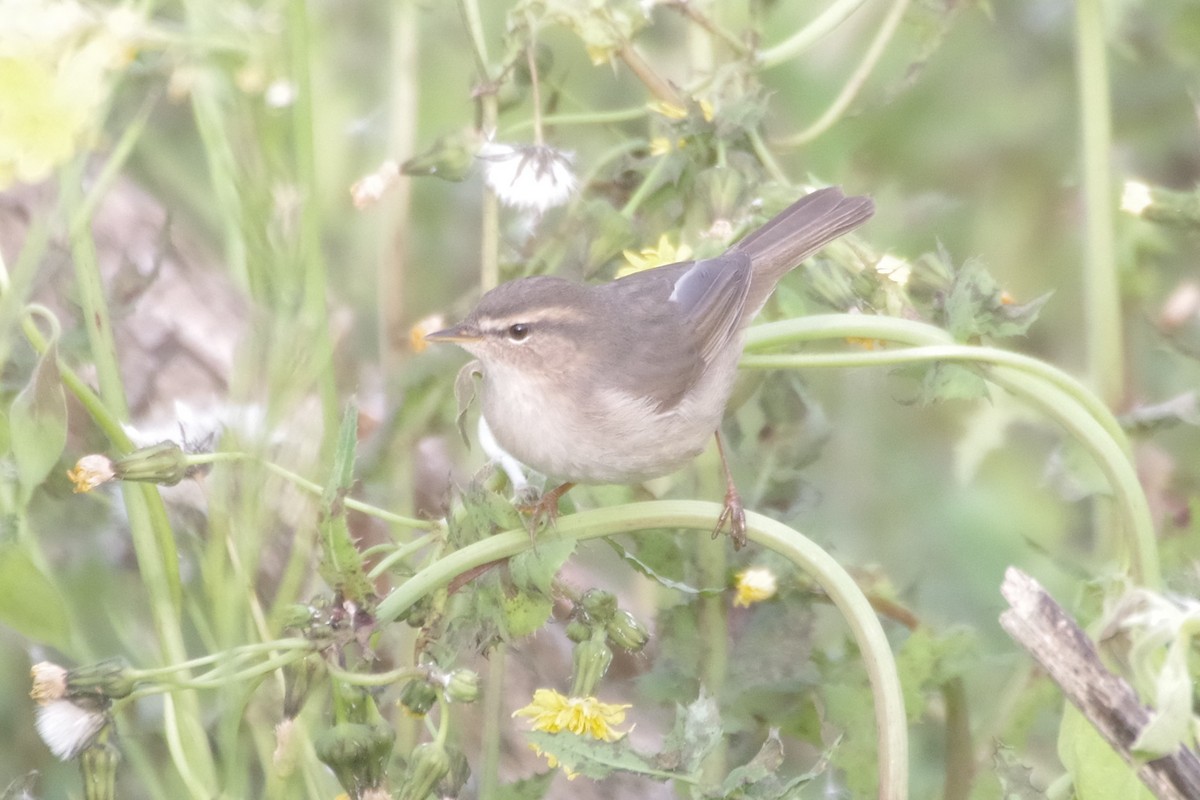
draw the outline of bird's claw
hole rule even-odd
[[[740,550],[747,542],[747,526],[744,506],[739,492],[732,485],[727,489],[723,509],[713,532],[714,539],[720,534],[728,523],[729,532],[735,551]]]

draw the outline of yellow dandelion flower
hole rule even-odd
[[[74,486],[74,493],[85,493],[113,479],[115,475],[113,462],[108,457],[98,454],[91,454],[83,457],[78,460],[74,468],[70,469],[67,474]]]
[[[667,234],[663,234],[658,241],[657,246],[644,248],[639,251],[624,250],[624,255],[628,264],[617,271],[617,278],[667,264],[689,260],[693,255],[691,250],[685,243],[678,246],[672,244]]]
[[[604,703],[593,697],[578,698],[568,697],[550,689],[537,689],[530,704],[514,712],[513,717],[527,717],[531,719],[532,730],[557,733],[565,730],[576,735],[586,735],[599,740],[613,742],[623,737],[625,732],[615,730],[613,726],[623,724],[626,711],[632,705]]]
[[[777,582],[776,577],[770,569],[762,567],[745,569],[736,576],[736,596],[734,602],[734,606],[748,607],[754,603],[766,600],[774,596],[777,590]]]

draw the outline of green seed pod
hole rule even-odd
[[[433,706],[437,700],[437,693],[434,687],[422,679],[410,681],[402,690],[399,701],[409,714],[418,717],[423,717]]]
[[[612,593],[597,589],[590,589],[582,597],[579,604],[592,620],[601,624],[607,624],[617,610],[617,600]]]
[[[413,750],[409,760],[409,766],[403,786],[397,796],[398,800],[425,800],[437,784],[451,771],[451,760],[444,746],[435,742],[428,742],[420,745]]]
[[[571,697],[585,697],[593,694],[595,687],[606,672],[612,660],[612,652],[601,635],[576,645],[573,653],[574,672]]]
[[[469,703],[473,702],[478,698],[480,690],[480,680],[478,674],[468,669],[460,669],[454,671],[447,676],[444,692],[447,700],[450,702]]]
[[[606,629],[608,640],[614,645],[632,653],[640,652],[648,642],[649,634],[647,630],[630,612],[623,610],[618,610],[613,619],[608,622]]]

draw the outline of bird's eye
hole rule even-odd
[[[511,341],[518,342],[524,341],[529,335],[531,331],[531,326],[526,323],[517,323],[510,326],[507,330],[508,337]]]

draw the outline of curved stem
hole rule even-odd
[[[842,613],[858,645],[872,688],[879,744],[880,798],[903,800],[907,797],[908,753],[907,732],[903,701],[893,653],[871,605],[849,574],[831,556],[800,533],[779,522],[748,511],[748,539],[784,555],[815,579]],[[562,539],[586,540],[619,533],[658,528],[694,529],[707,534],[722,511],[719,504],[690,501],[654,501],[579,513],[559,519],[556,529],[539,533],[541,542]],[[377,617],[382,623],[395,619],[417,600],[475,567],[512,556],[533,548],[528,532],[522,529],[493,536],[448,554],[395,589],[377,607]]]
[[[851,16],[867,0],[838,0],[829,6],[815,19],[782,42],[764,50],[758,56],[759,63],[767,69],[777,66],[801,54]]]
[[[911,0],[894,0],[893,5],[856,69],[846,83],[839,95],[822,116],[807,128],[792,136],[779,140],[774,144],[784,147],[798,147],[815,139],[834,125],[844,114],[854,100],[879,61],[883,53],[899,26]]]
[[[1058,423],[1087,448],[1105,474],[1116,497],[1124,523],[1132,572],[1140,583],[1153,587],[1161,582],[1153,523],[1145,495],[1129,457],[1123,433],[1107,408],[1070,376],[1043,362],[993,348],[960,346],[950,343],[948,333],[930,325],[888,317],[861,315],[823,315],[756,326],[747,332],[747,350],[814,339],[835,339],[856,338],[881,339],[928,346],[910,350],[847,354],[779,355],[745,355],[743,365],[753,368],[889,365],[940,360],[971,361],[993,364],[988,379],[1022,397]]]

